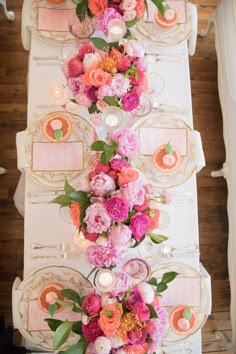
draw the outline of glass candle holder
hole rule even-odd
[[[125,34],[127,30],[126,25],[124,21],[120,19],[112,19],[108,24],[108,36],[111,41],[119,41]]]
[[[96,275],[95,280],[95,286],[102,292],[108,292],[113,290],[116,284],[116,279],[115,275],[111,270],[107,269],[100,269]]]
[[[93,24],[93,20],[87,16],[81,21],[75,14],[70,20],[68,26],[69,30],[74,37],[80,42],[86,42],[89,37],[94,33],[95,29]]]
[[[48,97],[51,103],[59,105],[63,105],[66,103],[67,99],[67,94],[64,86],[61,82],[57,81],[54,81],[48,85]]]
[[[122,270],[128,274],[132,280],[133,284],[135,285],[141,283],[139,282],[148,281],[150,278],[151,274],[151,270],[149,265],[147,262],[140,258],[133,258],[126,261],[122,267]]]
[[[103,125],[106,129],[107,130],[113,130],[119,127],[123,121],[124,115],[122,110],[116,107],[108,106],[110,107],[105,108],[102,113],[102,121]]]

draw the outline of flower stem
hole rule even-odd
[[[94,267],[87,276],[86,278],[88,281],[88,279],[93,273],[93,272],[98,268]]]

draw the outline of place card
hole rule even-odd
[[[178,24],[185,23],[187,22],[186,7],[186,1],[184,0],[168,0],[167,2],[170,6],[172,8],[176,11],[178,15],[177,22]],[[147,13],[145,13],[144,18],[144,20],[150,22],[154,22],[154,15],[156,10],[156,6],[154,4],[151,0],[147,0],[148,6],[148,16],[147,18]]]
[[[75,11],[74,9],[56,9],[39,7],[38,10],[38,14],[37,29],[39,30],[46,31],[65,32],[69,32],[68,24],[70,20],[74,15]]]
[[[181,305],[185,306],[189,306],[200,307],[201,305],[201,278],[195,278],[177,277],[174,281],[168,284],[168,288],[163,294],[160,300],[161,306],[165,306],[169,307]]]
[[[28,320],[27,327],[28,331],[34,331],[49,330],[48,324],[45,320],[46,318],[50,318],[51,317],[49,313],[44,312],[39,308],[37,300],[29,300],[28,307]],[[63,310],[59,312],[54,314],[53,318],[65,321],[66,319],[69,321],[77,321],[81,320],[81,314],[73,312],[71,308],[64,308]]]
[[[32,149],[32,171],[75,171],[84,169],[83,156],[83,142],[74,142],[54,143],[46,142],[48,143],[40,142],[34,142]]]
[[[158,147],[162,145],[166,145],[168,142],[175,147],[179,152],[181,156],[187,156],[187,129],[183,128],[163,128],[143,127],[139,128],[140,147],[140,151],[139,151],[141,155],[153,155]]]

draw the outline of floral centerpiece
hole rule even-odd
[[[96,141],[92,144],[91,149],[101,153],[100,160],[97,164],[94,169],[89,172],[87,180],[87,186],[82,190],[77,191],[65,181],[65,194],[56,197],[52,202],[64,206],[69,206],[71,210],[71,217],[75,226],[78,230],[83,232],[85,238],[93,243],[87,248],[86,253],[88,262],[98,268],[106,267],[107,268],[113,267],[121,263],[123,256],[129,247],[133,247],[138,245],[143,241],[145,237],[149,237],[154,243],[160,243],[168,238],[165,236],[156,234],[151,231],[159,227],[158,226],[160,211],[153,202],[153,190],[151,185],[146,183],[141,173],[132,167],[131,163],[126,159],[134,157],[138,150],[138,139],[135,133],[131,129],[124,128],[111,131],[108,138],[108,143],[100,140]]]
[[[147,67],[144,58],[145,52],[142,44],[135,40],[130,40],[120,46],[118,42],[108,43],[102,39],[96,38],[91,39],[92,44],[87,43],[82,46],[74,56],[69,58],[63,63],[62,68],[64,74],[67,80],[67,84],[74,97],[74,102],[86,107],[91,115],[95,112],[100,112],[108,106],[115,106],[120,108],[127,112],[132,111],[138,107],[142,93],[148,90],[147,74]]]
[[[77,343],[68,348],[64,353],[91,354],[128,354],[153,354],[160,346],[162,341],[165,337],[168,326],[168,315],[166,309],[160,306],[158,295],[168,287],[168,283],[175,279],[178,273],[174,272],[170,272],[164,274],[159,284],[155,278],[151,278],[148,282],[142,282],[133,287],[129,287],[127,280],[114,289],[111,293],[103,293],[99,295],[95,292],[91,293],[82,299],[78,293],[73,290],[67,289],[61,291],[62,295],[70,301],[62,301],[55,298],[55,302],[67,307],[71,307],[74,312],[81,313],[81,320],[76,322],[55,320],[51,318],[46,319],[49,326],[55,333],[53,344],[55,350],[65,343],[71,332],[77,333],[80,337]]]

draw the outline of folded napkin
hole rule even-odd
[[[64,32],[68,32],[69,30],[68,25],[70,20],[74,15],[76,10],[72,9],[56,9],[39,7],[38,10],[38,15],[37,28],[38,30],[49,31]]]

